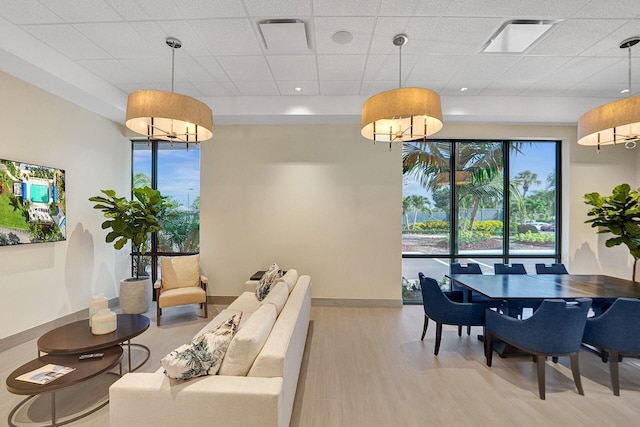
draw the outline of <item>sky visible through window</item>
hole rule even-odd
[[[190,145],[189,150],[173,148],[174,149],[161,149],[158,153],[158,188],[161,192],[163,196],[170,197],[178,202],[186,209],[200,194],[200,156],[199,147]],[[149,176],[151,175],[151,159],[150,150],[136,150],[133,151],[134,173],[143,173]]]

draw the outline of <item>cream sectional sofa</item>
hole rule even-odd
[[[289,425],[309,325],[311,301],[311,281],[308,275],[298,276],[296,270],[289,270],[281,280],[274,285],[265,299],[260,303],[254,295],[255,282],[246,282],[246,291],[202,329],[198,335],[218,325],[239,311],[244,312],[239,329],[229,346],[218,375],[200,377],[189,380],[177,380],[168,378],[161,368],[152,373],[127,373],[110,387],[110,424],[114,427],[132,426],[141,427],[184,425],[285,427]],[[256,347],[256,337],[266,330],[266,340],[254,360],[247,348]],[[268,326],[271,317],[276,317],[270,332]],[[248,370],[246,377],[241,373]],[[192,338],[185,337],[185,343]],[[230,372],[235,375],[224,375]]]

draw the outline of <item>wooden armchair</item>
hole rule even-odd
[[[189,256],[160,257],[161,277],[155,283],[157,310],[157,325],[160,326],[160,320],[163,308],[181,305],[200,303],[200,308],[204,310],[204,317],[208,318],[207,301],[207,291],[208,279],[204,276],[200,274],[199,255],[193,255]]]

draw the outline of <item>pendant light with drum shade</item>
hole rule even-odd
[[[187,150],[190,143],[197,144],[212,138],[213,119],[211,109],[206,104],[191,97],[173,92],[174,86],[175,50],[182,46],[181,41],[172,37],[166,38],[166,43],[172,50],[171,92],[156,90],[142,90],[131,93],[128,97],[126,116],[126,127],[139,134],[146,136],[148,140],[157,139],[168,141],[172,143],[187,143]]]
[[[399,47],[399,88],[380,93],[369,98],[362,107],[361,128],[362,136],[375,142],[382,142],[389,143],[389,149],[396,142],[423,140],[439,131],[443,127],[440,97],[437,93],[427,89],[413,87],[409,88],[402,88],[402,65],[401,56],[402,46],[407,43],[408,37],[402,33],[394,37],[393,41],[394,45]]]
[[[635,148],[640,140],[640,95],[630,96],[631,90],[631,47],[640,42],[640,37],[636,36],[626,39],[620,44],[620,48],[628,48],[628,81],[627,98],[611,102],[593,109],[581,116],[578,122],[578,130],[577,134],[578,144],[583,145],[596,146],[599,152],[601,145],[614,145],[619,143],[630,149]]]

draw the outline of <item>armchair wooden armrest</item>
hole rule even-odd
[[[161,279],[158,279],[154,284],[154,289],[161,289],[162,285]]]

